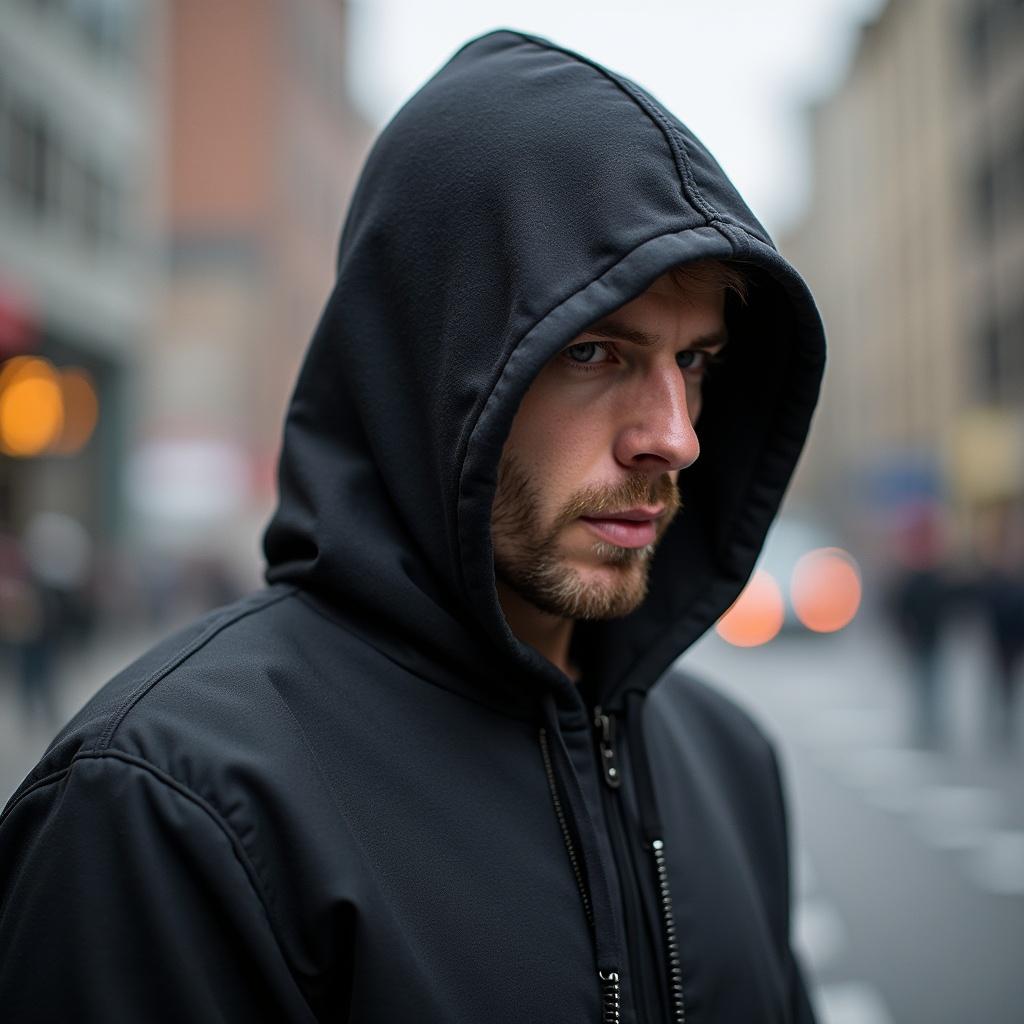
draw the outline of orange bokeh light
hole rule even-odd
[[[16,356],[0,364],[0,452],[15,457],[30,457],[46,454],[72,455],[81,450],[93,433],[98,419],[99,406],[95,387],[89,374],[81,368],[56,369],[47,359],[31,356]]]
[[[90,376],[85,370],[77,368],[67,368],[60,373],[60,381],[64,410],[63,429],[56,444],[52,449],[54,453],[64,455],[75,454],[85,446],[94,431],[98,418],[98,398]]]
[[[758,569],[734,603],[717,623],[716,630],[723,639],[736,646],[751,647],[765,644],[776,636],[782,627],[784,616],[784,601],[780,588],[772,576],[764,570]]]
[[[850,623],[858,611],[862,593],[859,572],[853,558],[840,548],[820,548],[807,553],[796,562],[791,579],[790,596],[795,614],[802,624],[812,631],[824,633],[840,630]]]
[[[64,405],[57,373],[46,360],[29,357],[17,357],[5,364],[0,375],[0,450],[10,455],[24,457],[36,455],[46,450],[59,436],[64,424]]]
[[[0,395],[10,385],[23,376],[52,376],[53,370],[49,362],[36,356],[20,355],[5,360],[0,366]]]

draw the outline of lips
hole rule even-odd
[[[638,548],[653,543],[657,534],[657,519],[664,514],[664,508],[638,508],[615,513],[606,513],[598,517],[580,517],[581,521],[602,540],[623,548]]]

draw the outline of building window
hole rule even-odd
[[[973,193],[975,216],[979,229],[979,233],[985,240],[990,239],[993,233],[995,214],[995,174],[993,166],[987,155],[982,153],[979,161],[974,170],[973,181]]]
[[[134,47],[137,27],[137,4],[129,0],[68,0],[69,15],[83,39],[101,55],[115,57],[125,57],[130,55]]]
[[[33,215],[42,217],[53,202],[54,146],[53,134],[42,113],[31,105],[14,100],[10,105],[7,122],[6,175],[10,192],[20,204]]]
[[[976,81],[984,77],[990,62],[989,40],[990,6],[989,0],[976,0],[968,9],[965,15],[963,37],[966,62],[968,69]]]
[[[1006,373],[1003,388],[1003,396],[1005,400],[1024,408],[1024,301],[1020,301],[1005,322],[1002,340]]]
[[[999,399],[1002,362],[1000,356],[999,333],[998,325],[994,313],[990,311],[979,333],[978,389],[979,399],[984,402],[995,402]]]

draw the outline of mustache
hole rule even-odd
[[[647,475],[635,474],[618,485],[609,487],[595,486],[585,488],[573,495],[560,512],[556,523],[560,527],[582,516],[593,518],[610,513],[615,513],[639,506],[664,506],[665,512],[662,521],[665,526],[683,506],[677,486],[666,473],[653,482]]]

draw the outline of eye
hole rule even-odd
[[[702,371],[706,369],[709,359],[709,355],[705,350],[692,349],[681,351],[677,356],[677,362],[680,367],[685,370]]]
[[[610,355],[605,345],[599,342],[588,342],[575,343],[563,350],[561,354],[574,364],[582,366],[594,366],[609,361]]]

